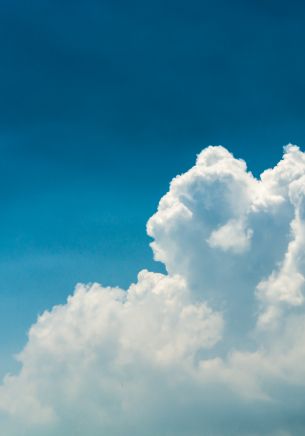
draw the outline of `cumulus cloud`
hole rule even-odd
[[[125,290],[94,285],[78,285],[66,303],[42,314],[30,330],[27,344],[18,357],[22,367],[18,374],[6,376],[0,389],[0,423],[5,435],[120,435],[124,434],[141,435],[305,435],[305,316],[304,304],[305,268],[305,156],[296,146],[288,145],[278,166],[267,170],[257,179],[247,169],[245,162],[234,157],[224,147],[208,147],[199,154],[193,168],[172,180],[168,193],[160,200],[158,210],[148,221],[147,232],[153,239],[151,244],[155,258],[166,265],[167,275],[145,271],[139,272],[138,281]]]

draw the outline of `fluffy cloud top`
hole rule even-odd
[[[42,314],[30,330],[27,344],[18,357],[22,367],[18,375],[6,375],[0,390],[0,424],[3,434],[23,436],[48,435],[184,435],[305,435],[305,310],[304,306],[305,266],[305,155],[295,146],[290,145],[285,148],[283,159],[272,169],[268,169],[257,180],[247,169],[244,161],[236,159],[223,147],[208,147],[199,154],[195,166],[172,181],[168,193],[161,199],[157,212],[148,220],[147,228],[155,258],[166,265],[167,275],[144,271],[140,272],[137,283],[131,285],[127,291],[117,288],[105,288],[99,285],[78,285],[67,303]]]

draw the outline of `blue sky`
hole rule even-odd
[[[77,282],[97,281],[106,284],[126,286],[135,279],[139,269],[146,267],[163,272],[163,266],[153,262],[145,229],[146,221],[154,212],[172,177],[192,166],[199,151],[210,144],[223,144],[237,156],[244,158],[255,174],[278,161],[282,154],[282,146],[289,142],[305,144],[305,111],[304,2],[262,1],[128,1],[35,1],[27,2],[2,0],[0,19],[1,42],[0,103],[1,196],[2,200],[0,260],[0,333],[1,353],[0,374],[14,368],[11,354],[20,350],[26,339],[26,332],[41,311],[65,300]]]

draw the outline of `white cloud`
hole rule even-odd
[[[243,223],[239,220],[231,220],[224,225],[217,229],[213,231],[207,241],[210,247],[215,248],[220,248],[225,251],[230,250],[237,253],[242,252],[249,248],[250,243],[252,235],[252,231],[248,229],[245,229]]]
[[[149,221],[147,227],[155,257],[165,264],[168,274],[164,275],[143,271],[127,291],[116,288],[104,288],[97,284],[78,286],[65,305],[57,306],[41,315],[30,331],[28,342],[19,356],[21,370],[19,374],[6,376],[0,389],[1,424],[4,434],[21,436],[52,435],[179,435],[305,435],[305,313],[304,309],[305,239],[305,156],[296,146],[287,146],[283,158],[277,166],[264,172],[259,180],[253,177],[242,160],[236,160],[224,147],[209,147],[201,152],[194,167],[172,181],[169,192],[161,199],[158,210]]]

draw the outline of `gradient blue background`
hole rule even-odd
[[[197,152],[209,144],[222,144],[247,161],[255,174],[279,160],[283,145],[291,141],[302,146],[305,142],[305,25],[305,5],[303,1],[245,0],[182,1],[178,0],[114,1],[25,1],[1,0],[0,21],[0,179],[1,206],[0,286],[0,375],[15,368],[11,355],[19,350],[25,342],[27,330],[41,311],[65,300],[77,281],[98,281],[104,284],[127,286],[143,266],[158,271],[163,267],[153,262],[145,230],[146,221],[155,210],[160,196],[167,191],[169,179],[192,166]]]

